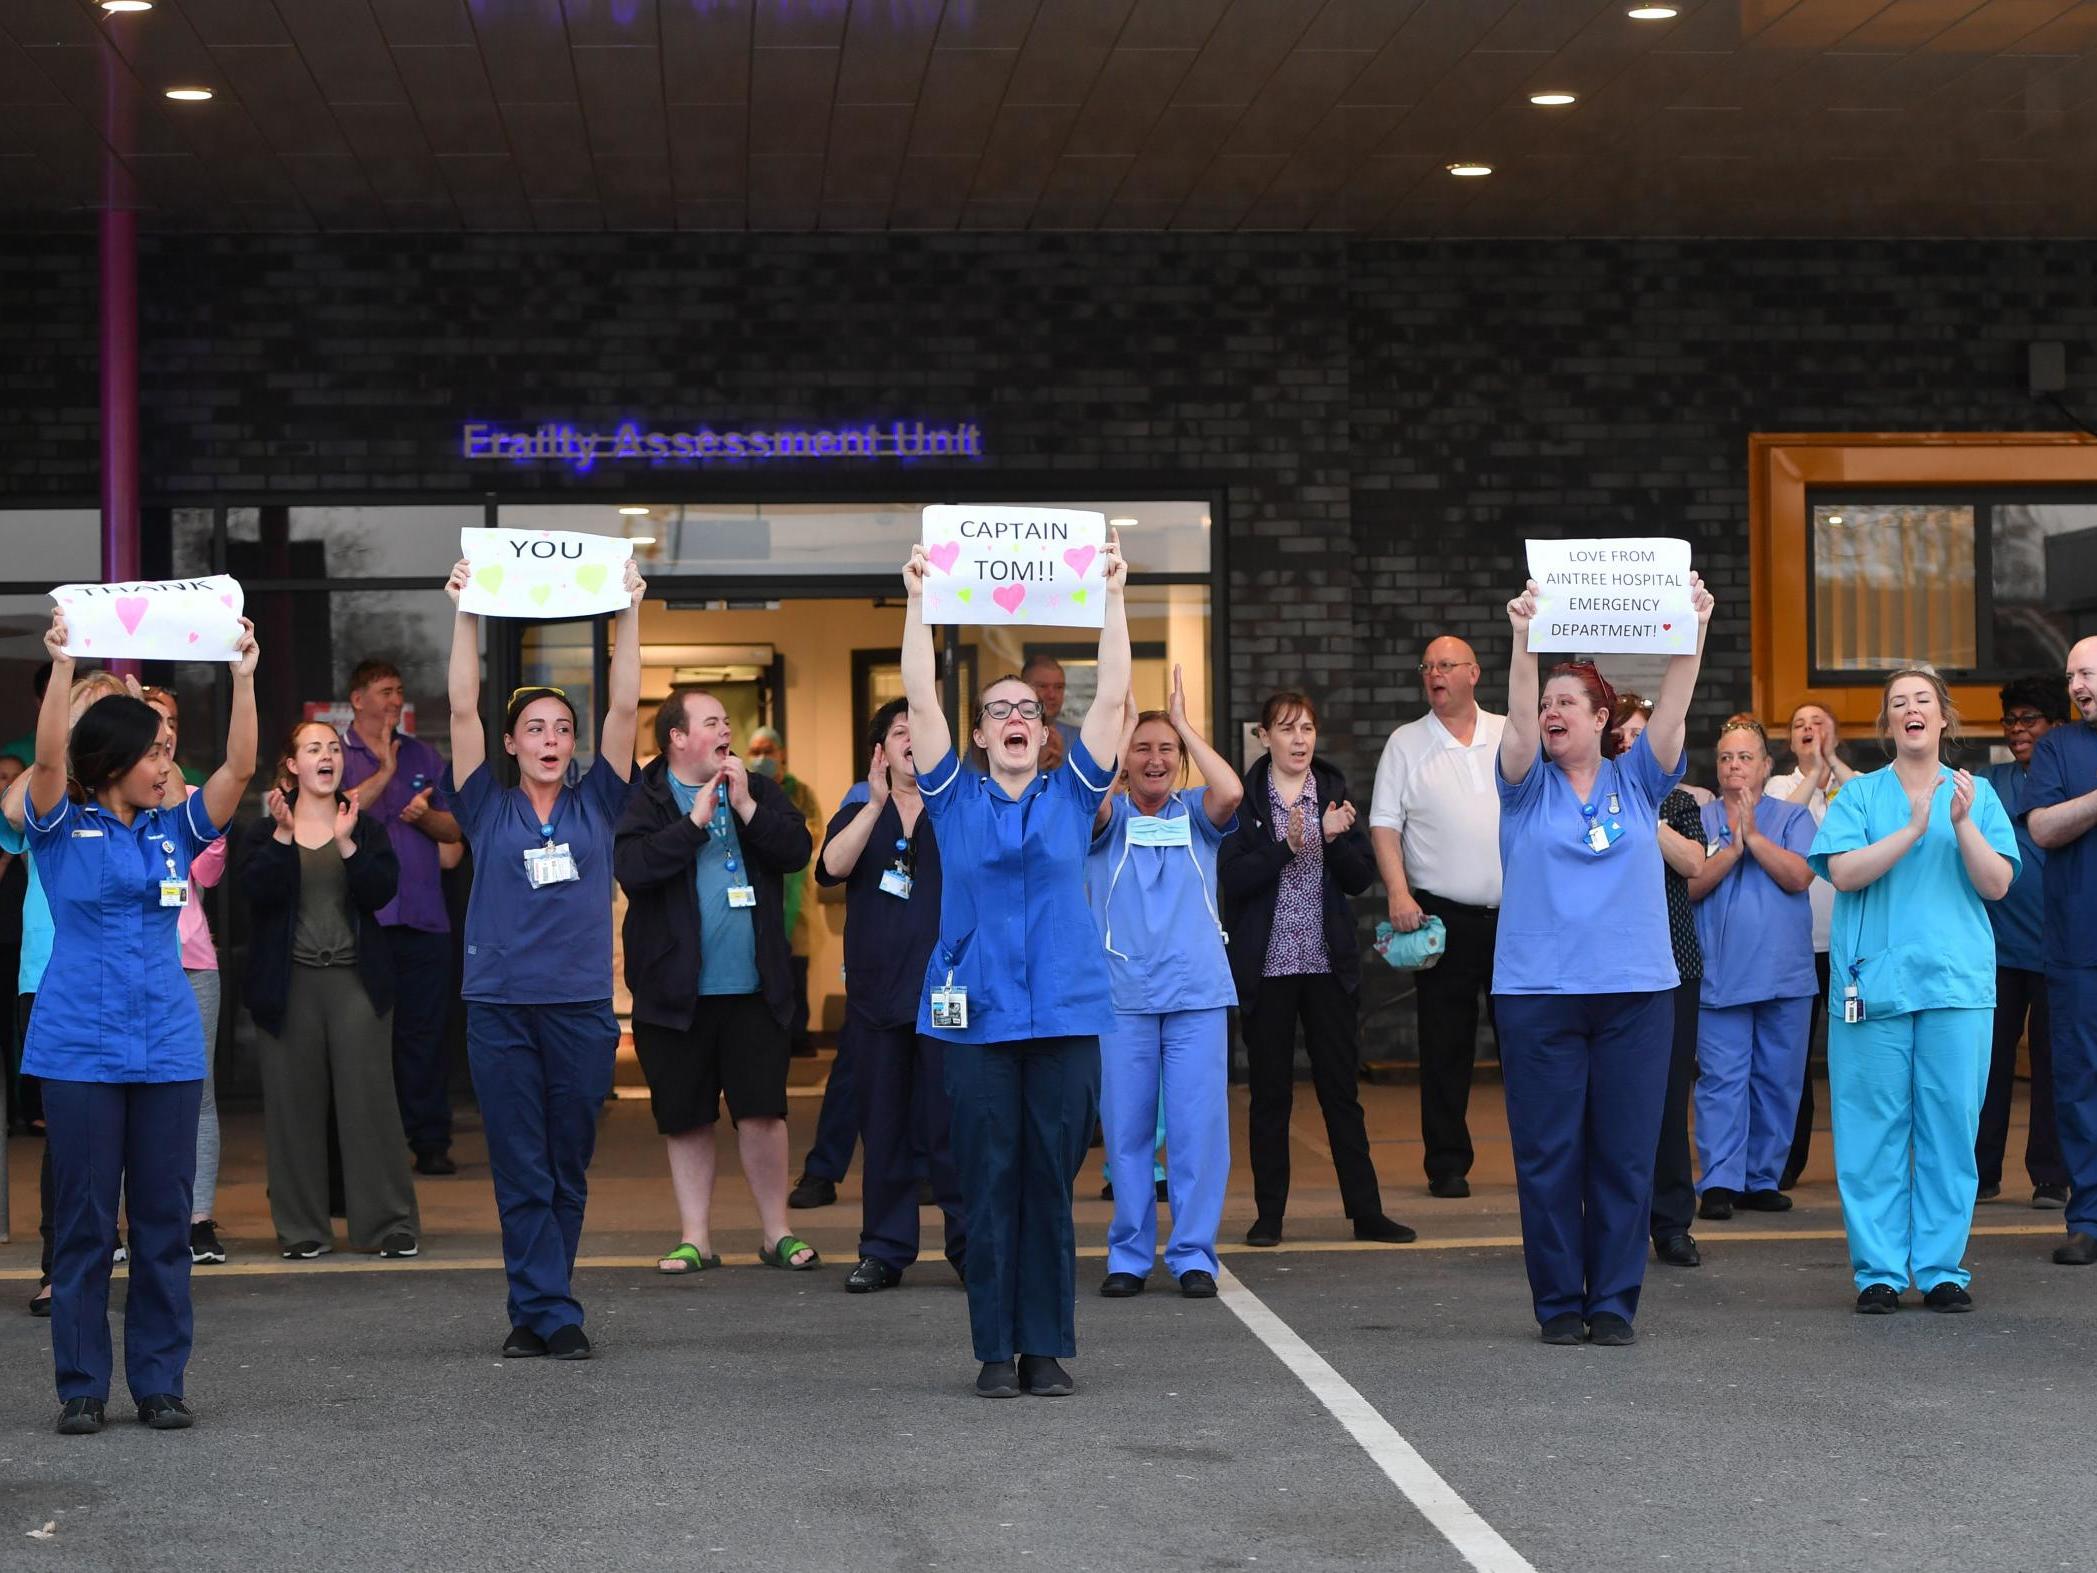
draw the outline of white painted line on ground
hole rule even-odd
[[[1219,1274],[1219,1296],[1247,1328],[1305,1385],[1436,1530],[1480,1573],[1537,1573],[1533,1566],[1494,1530],[1366,1399],[1227,1268]]]

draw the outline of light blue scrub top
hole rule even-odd
[[[1812,997],[1820,992],[1812,942],[1812,906],[1808,892],[1786,893],[1750,854],[1746,852],[1718,885],[1692,906],[1703,963],[1700,1004],[1718,1009],[1770,1000]],[[1765,797],[1755,807],[1756,828],[1782,848],[1805,858],[1812,848],[1817,828],[1808,807]],[[1701,820],[1706,844],[1731,845],[1731,830],[1723,801],[1702,805]]]
[[[1109,822],[1094,839],[1086,870],[1087,894],[1105,949],[1113,1008],[1120,1013],[1155,1014],[1236,1007],[1237,1000],[1220,926],[1216,862],[1219,844],[1238,827],[1235,814],[1222,830],[1214,827],[1204,806],[1207,787],[1182,789],[1166,801],[1157,818],[1189,820],[1188,846],[1135,846],[1128,841],[1128,825],[1140,815],[1126,794],[1113,798]]]
[[[700,968],[697,988],[700,996],[746,995],[762,992],[756,959],[755,908],[730,906],[729,888],[749,885],[751,880],[736,828],[737,822],[724,788],[717,792],[708,836],[695,859],[695,882],[700,932]],[[688,785],[667,768],[664,776],[677,807],[688,816],[701,788]]]
[[[1991,1009],[1996,1001],[1995,942],[1985,903],[1967,877],[1950,820],[1951,780],[1945,769],[1935,795],[1923,837],[1882,876],[1861,890],[1836,893],[1830,940],[1831,1012],[1839,1009],[1845,987],[1854,979],[1860,988],[1867,1020],[1937,1008]],[[1828,879],[1833,855],[1861,849],[1898,831],[1910,818],[1909,800],[1892,766],[1855,777],[1830,804],[1808,858],[1816,873]],[[2019,867],[2020,855],[2008,817],[1992,785],[1977,777],[1971,815],[1991,847]]]
[[[27,883],[24,900],[22,938],[17,987],[17,994],[32,995],[37,993],[52,950],[53,926],[48,901],[44,893],[35,857],[28,852],[27,830],[17,831],[4,816],[0,816],[0,851],[24,856],[27,869]]]
[[[1034,778],[1016,800],[987,776],[965,771],[951,749],[919,774],[919,789],[939,840],[943,877],[939,938],[929,959],[916,1030],[947,1042],[983,1044],[1068,1036],[1098,1036],[1111,1026],[1112,1012],[1098,929],[1086,904],[1085,871],[1094,815],[1113,778],[1113,766],[1095,762],[1080,739],[1072,739],[1062,767]],[[967,991],[967,1028],[932,1028],[930,992],[949,983]]]
[[[1585,806],[1560,769],[1540,750],[1522,782],[1509,783],[1494,766],[1502,806],[1499,832],[1503,885],[1492,985],[1494,993],[1587,995],[1672,990],[1680,984],[1669,929],[1658,835],[1658,804],[1684,775],[1682,759],[1671,772],[1661,769],[1642,733],[1623,756],[1602,762]],[[1593,851],[1585,838],[1594,823],[1613,828],[1615,838],[1606,851]]]
[[[2013,760],[1990,766],[1986,773],[2013,825],[2022,862],[2011,890],[2000,900],[1986,905],[1995,934],[1998,966],[2036,972],[2045,971],[2045,852],[2031,839],[2027,821],[2029,786],[2029,771]]]

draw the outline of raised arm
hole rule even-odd
[[[481,667],[479,645],[479,618],[460,609],[455,614],[447,687],[451,715],[450,728],[454,779],[461,785],[485,762],[487,750],[485,727],[480,712]],[[444,587],[457,609],[461,594],[472,575],[471,563],[463,559],[456,563]]]
[[[1119,758],[1112,753],[1121,724],[1122,703],[1131,683],[1132,663],[1124,596],[1127,571],[1115,531],[1102,552],[1106,589],[1105,617],[1098,646],[1096,691],[1079,734],[1087,752],[1098,764],[1111,765]]]
[[[624,565],[625,585],[630,597],[630,606],[618,614],[614,647],[609,674],[606,716],[600,733],[599,754],[622,780],[630,779],[633,766],[641,681],[639,642],[639,608],[647,590],[633,559],[629,558]]]
[[[900,656],[901,674],[909,706],[913,757],[926,769],[942,758],[955,746],[945,712],[940,707],[931,629],[923,622],[923,593],[928,562],[921,544],[916,544],[902,571],[908,599]]]
[[[1222,756],[1209,745],[1192,723],[1186,711],[1182,667],[1175,662],[1168,705],[1168,714],[1181,739],[1183,748],[1200,774],[1205,788],[1204,805],[1211,823],[1219,829],[1227,825],[1236,812],[1244,797],[1244,781]],[[1125,730],[1122,740],[1123,753],[1127,748],[1128,734]]]
[[[1540,691],[1537,658],[1528,651],[1528,630],[1536,614],[1539,589],[1534,580],[1527,581],[1523,592],[1506,605],[1512,636],[1507,713],[1499,755],[1500,777],[1511,785],[1525,779],[1537,757],[1539,746],[1538,710]]]
[[[259,737],[254,682],[259,653],[250,620],[242,618],[243,635],[237,646],[238,654],[232,664],[232,698],[224,761],[200,789],[206,813],[215,827],[229,825],[256,770]]]
[[[74,661],[64,650],[67,628],[62,607],[54,607],[50,626],[43,636],[52,667],[35,728],[35,757],[25,777],[28,804],[32,814],[41,821],[55,811],[65,798],[68,775],[69,698],[74,676]]]
[[[1126,764],[1140,713],[1132,685],[1121,706],[1121,722],[1115,756],[1117,761]],[[1118,771],[1113,789],[1102,795],[1094,816],[1092,829],[1095,837],[1105,830],[1111,820],[1116,796],[1126,790],[1125,778]]]
[[[826,837],[820,855],[817,872],[818,883],[826,884],[840,883],[849,877],[856,867],[886,806],[890,787],[884,752],[878,747],[873,750],[867,778],[868,798],[853,817]]]
[[[1681,759],[1686,737],[1686,720],[1700,668],[1704,645],[1715,602],[1695,571],[1690,572],[1691,602],[1697,618],[1696,646],[1692,654],[1676,656],[1669,660],[1646,728],[1645,741],[1662,770],[1672,772]]]

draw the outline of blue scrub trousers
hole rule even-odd
[[[966,1261],[967,1225],[960,1180],[951,1148],[949,1103],[944,1081],[945,1057],[965,1050],[916,1033],[914,1026],[882,1029],[848,1013],[841,1035],[840,1062],[849,1055],[856,1065],[857,1122],[863,1139],[863,1218],[859,1254],[874,1257],[900,1273],[916,1262],[920,1247],[919,1171],[928,1170],[933,1192],[944,1218],[946,1257],[958,1267]]]
[[[1153,1144],[1151,1150],[1153,1186],[1166,1180],[1165,1165],[1157,1158],[1166,1146],[1166,1108],[1162,1091],[1157,1103]],[[1112,1168],[1111,1155],[1102,1157],[1101,1168],[1102,1183],[1109,1188],[1112,1184]],[[1106,1051],[1106,1040],[1103,1039],[1103,1057]],[[1104,1117],[1104,1091],[1103,1093],[1103,1121]],[[1105,1070],[1103,1058],[1103,1079]]]
[[[1165,1174],[1173,1224],[1165,1252],[1166,1269],[1176,1278],[1189,1270],[1220,1271],[1214,1245],[1220,1225],[1230,1161],[1229,1144],[1227,1010],[1219,1009],[1143,1014],[1117,1013],[1101,1044],[1101,1116],[1109,1165],[1127,1175],[1143,1175],[1162,1127],[1171,1130]],[[1146,1276],[1151,1269],[1156,1248],[1157,1206],[1154,1188],[1137,1182],[1117,1188],[1108,1236],[1108,1272]]]
[[[860,1050],[849,1018],[839,1037],[820,1106],[816,1134],[803,1167],[803,1174],[837,1183],[844,1179],[862,1128],[860,1076]]]
[[[453,990],[452,935],[427,932],[396,924],[385,929],[395,970],[395,998],[392,1027],[394,1082],[406,1141],[414,1152],[448,1153],[453,1135],[445,1026]]]
[[[1832,1010],[1829,1023],[1829,1083],[1836,1172],[1857,1289],[1883,1284],[1899,1292],[1913,1284],[1925,1292],[1946,1281],[1965,1286],[1971,1275],[1962,1268],[1977,1188],[1975,1141],[1990,1059],[1993,1010],[1942,1008],[1890,1015],[1850,1025]]]
[[[1603,1313],[1634,1319],[1644,1276],[1654,1168],[1675,1022],[1674,990],[1580,995],[1496,994],[1495,1006],[1528,1272],[1538,1323],[1569,1313],[1588,1319]]]
[[[1805,996],[1724,1007],[1702,1006],[1698,1029],[1695,1133],[1700,1165],[1701,1189],[1720,1188],[1731,1191],[1777,1191],[1792,1148],[1808,1049],[1813,997]]]
[[[2065,1220],[2068,1231],[2097,1235],[2097,968],[2049,968],[2047,975],[2055,1110],[2061,1152],[2070,1176],[2070,1194]]]
[[[108,1303],[119,1196],[127,1193],[130,1262],[124,1316],[126,1380],[134,1400],[184,1392],[184,1374],[192,1343],[189,1234],[202,1082],[108,1083],[45,1079],[42,1084],[53,1183],[52,1346],[58,1397],[107,1400],[113,1375]]]
[[[473,1083],[482,1114],[502,1232],[510,1323],[546,1337],[585,1318],[571,1284],[587,1198],[586,1173],[595,1145],[598,1114],[611,1088],[619,1031],[609,1000],[574,1004],[518,1005],[468,1001],[468,1051]]]
[[[1007,1361],[1020,1354],[1061,1358],[1075,1355],[1075,1236],[1071,1189],[1083,1163],[1098,1112],[1101,1046],[1095,1037],[1062,1037],[1000,1043],[946,1045],[944,1073],[952,1111],[952,1141],[969,1227],[966,1276],[974,1356],[983,1363]]]

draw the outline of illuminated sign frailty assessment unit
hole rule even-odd
[[[973,422],[936,426],[917,419],[828,428],[735,426],[656,427],[633,420],[608,428],[550,421],[526,428],[490,422],[465,422],[460,429],[460,454],[466,460],[529,464],[564,463],[584,472],[602,462],[685,465],[841,459],[980,459],[984,453],[981,428]]]

